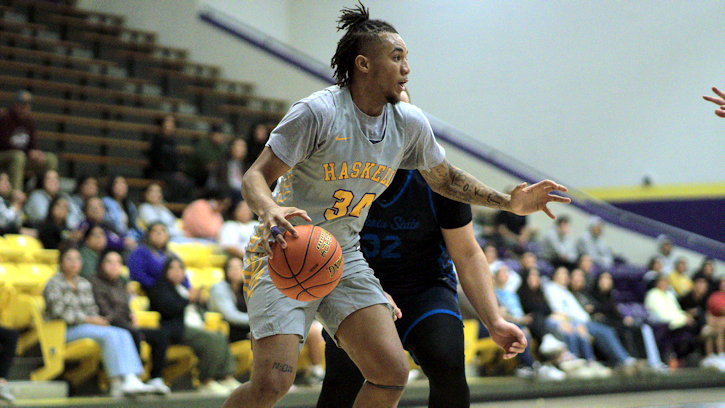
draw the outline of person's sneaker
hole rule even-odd
[[[596,377],[601,378],[607,378],[611,377],[612,373],[612,369],[605,366],[598,362],[593,360],[588,362],[587,366],[594,372]]]
[[[516,368],[514,371],[515,376],[519,378],[526,379],[533,379],[535,375],[534,369],[530,367],[522,366],[523,367]]]
[[[6,382],[2,382],[4,383],[0,383],[0,400],[8,401],[11,402],[15,400],[15,397],[11,390],[9,384]]]
[[[147,385],[154,387],[154,393],[161,395],[166,395],[171,393],[171,389],[167,386],[163,378],[158,377],[153,379],[152,379],[147,382]]]
[[[227,396],[232,392],[228,388],[216,381],[212,380],[207,383],[200,386],[196,391],[202,394],[213,395],[218,395]]]
[[[553,381],[562,381],[566,378],[566,374],[562,371],[553,366],[547,364],[543,364],[536,371],[536,380]]]
[[[228,378],[218,381],[219,384],[226,388],[227,388],[230,393],[234,391],[237,388],[243,384],[232,377],[228,377]]]
[[[719,371],[725,371],[725,365],[715,354],[711,354],[706,357],[700,361],[700,366],[704,368],[708,368],[715,369]]]
[[[151,385],[144,384],[139,378],[134,375],[129,375],[125,377],[125,378],[120,388],[123,395],[128,396],[151,393],[155,392],[155,387]]]
[[[540,354],[547,355],[553,355],[561,353],[567,351],[567,345],[563,342],[554,337],[552,334],[545,334],[543,338],[538,350]]]
[[[568,377],[572,378],[581,379],[591,379],[599,377],[596,370],[591,368],[587,363],[576,368],[566,372]]]
[[[569,372],[574,371],[587,364],[587,360],[578,358],[574,358],[572,359],[559,362],[559,368],[563,371],[568,373]]]

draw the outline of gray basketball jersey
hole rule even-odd
[[[292,169],[279,179],[273,195],[278,205],[286,207],[295,207],[305,210],[315,224],[331,232],[341,245],[344,254],[354,250],[371,204],[388,186],[398,168],[427,170],[440,164],[444,158],[444,150],[435,140],[428,121],[419,109],[407,103],[387,104],[383,111],[384,134],[381,141],[373,144],[360,128],[351,95],[348,89],[334,86],[317,92],[295,104],[272,133],[267,146]],[[300,217],[289,220],[294,224],[306,223]]]

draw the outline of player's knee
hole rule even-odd
[[[289,391],[294,379],[294,375],[279,376],[273,375],[261,375],[253,377],[252,384],[253,390],[256,397],[259,401],[278,401]]]
[[[403,353],[402,358],[396,358],[388,364],[380,365],[378,370],[366,376],[366,380],[378,385],[395,386],[405,386],[407,383],[409,371],[409,364]]]

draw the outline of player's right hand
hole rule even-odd
[[[283,237],[283,232],[286,230],[291,232],[294,237],[297,237],[298,235],[292,224],[288,220],[294,217],[299,217],[309,222],[311,219],[304,210],[294,207],[283,207],[275,206],[265,211],[262,221],[264,226],[261,239],[263,249],[271,260],[273,256],[270,243],[271,238],[281,245],[282,248],[286,248],[287,244]]]

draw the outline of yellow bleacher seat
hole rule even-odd
[[[46,282],[57,272],[57,266],[53,266],[46,264],[39,264],[33,263],[29,264],[23,263],[17,265],[15,278],[13,280],[13,284],[19,291],[30,294],[41,295]]]
[[[224,279],[224,273],[221,268],[211,267],[204,268],[187,268],[186,272],[192,287],[199,288],[204,288],[208,289],[215,284]]]
[[[215,248],[213,244],[191,243],[178,243],[170,242],[168,245],[168,249],[177,255],[185,263],[186,267],[199,268],[203,268],[211,266],[213,253],[214,255]]]
[[[12,285],[13,280],[17,275],[17,268],[15,264],[7,263],[0,263],[0,282],[8,285]]]
[[[35,253],[44,251],[42,244],[38,239],[28,235],[12,234],[4,234],[4,243],[6,248],[14,249],[22,251],[21,257],[14,257],[16,262],[35,262]]]
[[[13,246],[9,243],[6,240],[3,236],[0,236],[0,262],[6,263],[15,262],[19,259],[23,257],[24,253],[22,249]]]

